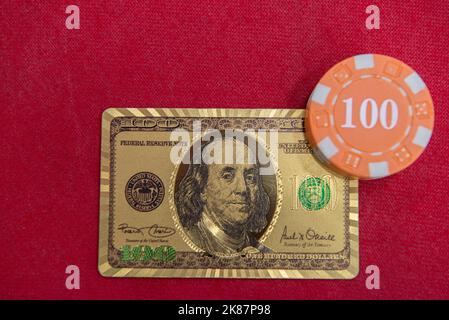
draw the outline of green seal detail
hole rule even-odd
[[[324,180],[318,177],[309,177],[302,182],[298,190],[298,196],[303,208],[310,211],[323,209],[329,203],[331,194],[329,184]]]
[[[150,246],[144,246],[140,245],[132,247],[128,245],[124,245],[121,251],[121,261],[143,261],[156,260],[164,262],[168,262],[174,260],[176,256],[176,251],[173,247],[169,246],[162,246],[154,248]]]
[[[157,247],[154,251],[154,259],[157,260],[165,262],[168,262],[175,259],[176,255],[176,251],[173,247],[169,246],[159,246],[161,247]]]

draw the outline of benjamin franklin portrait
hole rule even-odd
[[[185,232],[194,244],[209,253],[233,254],[243,252],[264,252],[269,250],[258,242],[255,235],[261,232],[267,225],[267,215],[270,205],[270,199],[263,185],[259,162],[251,163],[245,160],[242,164],[205,164],[203,158],[200,164],[190,164],[176,191],[175,200],[179,218]],[[231,139],[237,150],[238,144],[245,153],[252,152],[245,143],[239,140]],[[204,144],[203,149],[207,144],[221,143],[212,141]]]

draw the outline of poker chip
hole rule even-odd
[[[306,131],[309,142],[317,158],[341,174],[362,179],[374,179],[392,175],[410,166],[422,153],[428,144],[432,135],[434,120],[433,104],[430,93],[421,77],[410,67],[404,63],[391,57],[375,54],[362,54],[347,59],[333,66],[319,81],[309,99],[307,106]]]

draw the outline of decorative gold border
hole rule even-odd
[[[350,263],[347,269],[343,270],[292,270],[270,269],[167,269],[143,268],[113,268],[108,261],[108,244],[110,184],[110,125],[112,120],[117,117],[129,116],[144,117],[157,117],[161,116],[184,117],[268,117],[273,117],[299,118],[304,116],[306,110],[300,109],[178,109],[160,108],[162,109],[110,108],[103,111],[102,122],[100,189],[99,249],[98,269],[101,275],[107,277],[165,277],[176,278],[180,277],[201,278],[265,278],[288,279],[351,279],[357,276],[359,269],[358,205],[358,180],[349,180],[349,225]]]

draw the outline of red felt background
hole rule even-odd
[[[276,299],[323,298],[449,298],[449,105],[449,1],[375,1],[381,10],[381,29],[369,31],[365,28],[365,8],[373,1],[137,1],[77,1],[81,11],[81,30],[65,29],[65,8],[71,1],[4,1],[0,1],[0,113],[1,117],[0,188],[0,269],[0,298],[80,298],[181,299],[272,298]],[[418,71],[429,87],[434,100],[436,119],[433,137],[425,153],[412,167],[394,176],[380,180],[360,182],[360,274],[356,279],[335,281],[184,279],[113,279],[101,277],[97,270],[101,114],[106,107],[285,108],[303,108],[313,87],[328,68],[348,56],[370,52],[390,55],[404,61]],[[365,288],[365,267],[371,264],[379,265],[381,273],[381,290],[371,291]],[[69,291],[65,287],[65,267],[70,264],[79,265],[81,272],[81,289]]]

